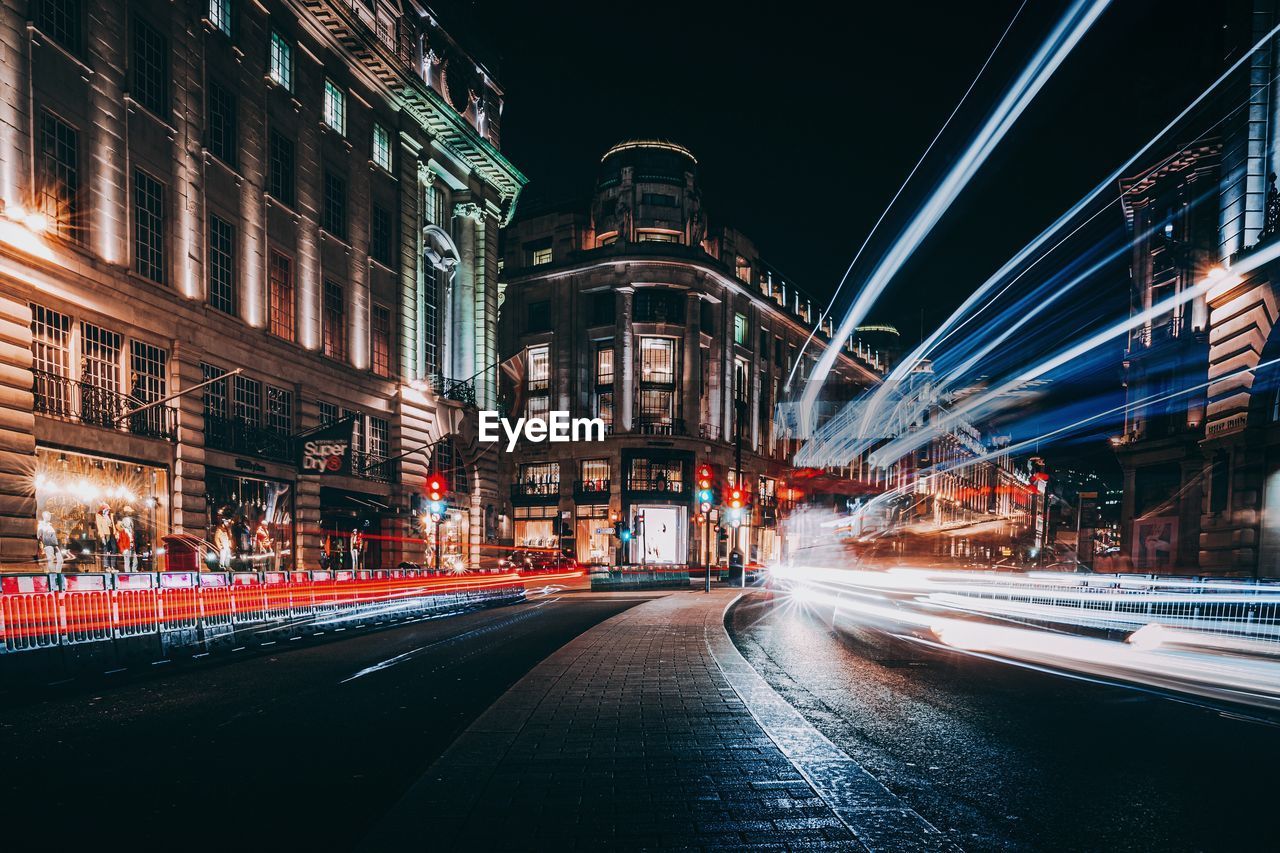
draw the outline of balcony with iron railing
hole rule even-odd
[[[593,497],[606,497],[609,495],[611,482],[609,479],[593,479],[589,480],[578,480],[574,482],[574,496],[579,499]]]
[[[663,416],[654,416],[640,415],[635,418],[633,432],[643,435],[664,436],[682,436],[687,435],[685,420]]]
[[[473,381],[452,379],[436,373],[431,380],[432,389],[439,398],[453,401],[472,406],[477,406],[475,386]]]
[[[351,469],[353,476],[370,481],[384,483],[397,483],[399,478],[399,465],[398,460],[394,458],[388,459],[385,455],[353,450],[351,454]]]
[[[690,483],[681,478],[659,477],[643,477],[629,476],[625,482],[627,492],[673,497],[688,497],[691,493]]]
[[[528,502],[552,502],[558,500],[560,492],[560,482],[556,480],[531,480],[512,483],[511,492],[513,500],[522,500]]]
[[[130,433],[137,436],[173,441],[177,435],[177,412],[171,405],[163,404],[130,414],[132,410],[146,403],[112,390],[44,371],[33,370],[33,408],[36,413],[64,420]]]
[[[208,448],[236,454],[254,456],[280,462],[290,462],[293,457],[293,443],[289,434],[238,419],[222,417],[205,413],[204,445]]]

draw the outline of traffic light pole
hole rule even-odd
[[[710,593],[711,589],[711,571],[713,560],[713,550],[710,538],[710,511],[703,511],[704,525],[705,570],[705,589],[706,593]]]
[[[435,545],[434,566],[435,572],[438,576],[441,570],[441,550],[440,531],[442,520],[442,516],[436,513],[435,524]]]

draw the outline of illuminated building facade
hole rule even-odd
[[[1209,352],[1207,303],[1200,295],[1131,330],[1125,354],[1126,413],[1123,433],[1113,440],[1124,478],[1120,518],[1121,548],[1119,563],[1143,571],[1194,568],[1199,560],[1201,514],[1203,510],[1205,390],[1202,386],[1190,394],[1176,393],[1205,383]],[[1138,314],[1169,298],[1187,292],[1206,276],[1216,261],[1220,146],[1215,142],[1196,146],[1122,184],[1122,205],[1133,244],[1129,260],[1131,313]]]
[[[410,0],[111,2],[104,0],[20,0],[0,12],[5,65],[0,75],[0,503],[0,561],[6,569],[33,569],[38,521],[48,511],[58,543],[86,569],[125,565],[121,528],[129,516],[138,568],[158,568],[163,536],[184,533],[207,541],[223,567],[381,567],[425,559],[415,500],[428,465],[449,471],[456,509],[443,528],[451,550],[473,563],[483,543],[498,538],[497,464],[476,462],[474,410],[496,404],[497,235],[525,180],[499,153],[502,91],[488,66],[453,40],[430,9]],[[295,467],[296,436],[347,417],[355,424],[350,476],[307,476]]]
[[[579,205],[525,209],[504,235],[504,298],[500,328],[502,354],[521,369],[513,373],[518,414],[538,418],[551,411],[604,419],[609,431],[604,443],[522,444],[510,455],[515,545],[565,548],[583,562],[600,564],[699,565],[709,559],[723,566],[735,546],[750,563],[779,557],[779,491],[799,443],[776,418],[789,376],[817,319],[818,306],[766,261],[745,235],[707,222],[693,153],[671,142],[635,140],[617,144],[603,155],[591,201]],[[693,473],[699,463],[713,464],[721,487],[734,482],[740,437],[742,486],[752,496],[750,520],[709,550],[695,504]],[[880,380],[874,356],[860,355],[852,341],[844,343],[836,372],[824,391],[824,406],[832,406]],[[804,383],[832,330],[824,323],[797,368],[795,383]],[[643,530],[622,551],[610,532],[613,517],[629,525],[643,517]]]

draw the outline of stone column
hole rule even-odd
[[[701,410],[699,397],[701,369],[701,355],[699,341],[699,328],[701,296],[695,292],[690,292],[687,296],[685,331],[683,343],[683,359],[681,405],[681,416],[685,421],[689,436],[698,436]]]
[[[457,246],[460,257],[459,267],[454,277],[452,300],[453,310],[449,319],[451,324],[450,334],[453,352],[450,358],[451,378],[462,380],[473,376],[481,366],[476,359],[482,345],[477,307],[483,305],[482,273],[477,273],[483,259],[477,256],[477,234],[481,217],[481,207],[474,202],[456,202],[453,213],[457,220]]]
[[[183,395],[177,401],[179,434],[175,454],[172,490],[172,509],[173,531],[204,537],[208,522],[208,509],[206,501],[203,392],[197,391]],[[194,387],[204,381],[199,355],[187,346],[175,341],[170,362],[170,374],[173,387],[178,390]]]
[[[37,552],[35,537],[36,507],[32,486],[35,467],[34,406],[31,343],[31,313],[25,301],[0,294],[0,569],[35,569],[31,559]]]
[[[634,367],[634,346],[632,324],[634,288],[627,286],[615,288],[620,297],[617,306],[616,340],[614,398],[614,432],[624,433],[631,431],[635,388]]]

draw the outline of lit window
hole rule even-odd
[[[392,161],[390,137],[387,129],[376,123],[373,128],[372,149],[374,164],[387,171],[392,171]]]
[[[597,346],[596,355],[596,384],[601,385],[611,385],[614,380],[614,351],[611,342]]]
[[[637,242],[682,243],[681,236],[677,233],[664,231],[648,230],[639,230],[637,233]]]
[[[532,256],[532,265],[538,265],[547,264],[552,262],[552,249],[548,247],[534,250]]]
[[[268,324],[271,333],[286,340],[292,340],[294,335],[294,287],[292,259],[272,249],[270,253],[268,287]]]
[[[384,377],[391,377],[391,351],[392,329],[391,310],[375,304],[372,308],[371,329],[371,358],[373,371],[376,375]]]
[[[527,348],[527,365],[528,387],[529,391],[544,391],[549,388],[550,366],[548,345],[542,345]]]
[[[269,62],[269,70],[270,80],[288,90],[292,90],[292,47],[279,32],[272,32],[271,38]]]
[[[208,19],[211,24],[226,35],[231,36],[231,0],[209,0],[208,7]]]
[[[748,283],[751,281],[751,267],[749,262],[743,257],[739,255],[736,258],[735,270],[737,278],[742,281]]]
[[[343,90],[331,80],[325,80],[323,110],[325,124],[330,128],[341,134],[345,133],[345,96]]]
[[[660,337],[642,337],[640,341],[641,361],[641,382],[670,384],[674,383],[675,369],[675,339]]]
[[[735,344],[746,345],[748,337],[748,321],[746,315],[742,313],[735,313],[734,322],[734,340]]]

